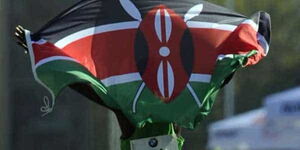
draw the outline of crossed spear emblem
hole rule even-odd
[[[160,64],[157,69],[157,81],[156,81],[158,85],[159,91],[163,97],[171,97],[173,92],[175,83],[174,78],[174,72],[171,63],[167,60],[161,59]],[[170,15],[166,9],[157,9],[155,16],[154,24],[156,36],[161,43],[167,43],[171,37],[172,29],[172,20]],[[133,18],[142,23],[142,17],[140,12],[134,4],[129,0],[120,0],[120,2],[125,11]],[[203,9],[203,4],[199,4],[194,6],[190,9],[188,11],[184,16],[184,22],[186,23],[201,13]],[[140,86],[136,94],[133,103],[132,110],[135,114],[138,100],[142,92],[145,87],[145,81]],[[158,50],[160,57],[164,58],[170,55],[171,51],[168,46],[161,46]],[[193,97],[199,108],[203,106],[202,105],[198,97],[192,87],[188,82],[187,87]],[[164,75],[168,75],[168,82],[164,82]],[[164,20],[164,23],[161,21]],[[164,84],[167,83],[167,85]]]

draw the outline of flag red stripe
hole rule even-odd
[[[258,50],[258,54],[255,55],[249,58],[247,64],[245,65],[252,65],[258,63],[264,56],[265,58],[264,50],[260,45],[258,41],[257,35],[257,31],[255,31],[251,25],[247,24],[242,24],[237,27],[237,28],[232,34],[218,49],[219,53],[222,54],[246,54],[252,50]]]
[[[134,57],[134,46],[136,33],[136,29],[131,29],[127,30],[123,30],[103,33],[90,36],[81,39],[73,42],[63,48],[63,51],[70,56],[74,58],[87,67],[94,71],[99,79],[104,79],[108,77],[116,75],[120,75],[135,72],[137,72],[136,65]]]
[[[193,28],[191,29],[190,29],[192,34],[194,46],[194,64],[193,73],[206,74],[212,74],[214,69],[219,52],[217,51],[217,47],[221,45],[229,36],[232,32],[224,30],[213,29]]]
[[[51,43],[47,42],[42,44],[33,43],[32,45],[34,56],[35,61],[35,65],[42,60],[49,57],[56,56],[64,56],[68,57],[69,56]]]

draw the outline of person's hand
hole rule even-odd
[[[22,26],[18,25],[16,28],[15,33],[16,34],[14,34],[17,39],[17,44],[24,48],[25,49],[25,53],[29,52],[28,51],[28,48],[26,42],[25,34],[25,30]]]

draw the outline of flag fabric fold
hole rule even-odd
[[[148,122],[176,123],[182,127],[193,129],[210,111],[213,105],[216,94],[229,76],[241,67],[255,64],[268,54],[270,39],[270,16],[261,11],[249,19],[244,16],[219,6],[200,0],[162,1],[132,0],[85,0],[76,4],[53,19],[37,32],[32,34],[27,29],[26,34],[27,45],[29,49],[34,76],[36,80],[51,92],[53,101],[65,87],[78,83],[89,85],[107,107],[121,110],[132,123],[139,127]],[[53,109],[49,108],[49,112]]]

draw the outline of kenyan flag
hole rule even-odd
[[[251,20],[244,16],[208,2],[199,0],[118,0],[84,0],[63,12],[34,34],[26,30],[26,38],[30,53],[33,72],[36,80],[51,92],[54,100],[61,91],[66,87],[76,83],[86,84],[109,107],[121,110],[134,125],[139,126],[146,121],[155,122],[174,122],[183,127],[192,128],[205,116],[210,112],[216,95],[225,82],[239,67],[255,64],[267,55],[270,38],[270,19],[268,14],[259,11]]]

